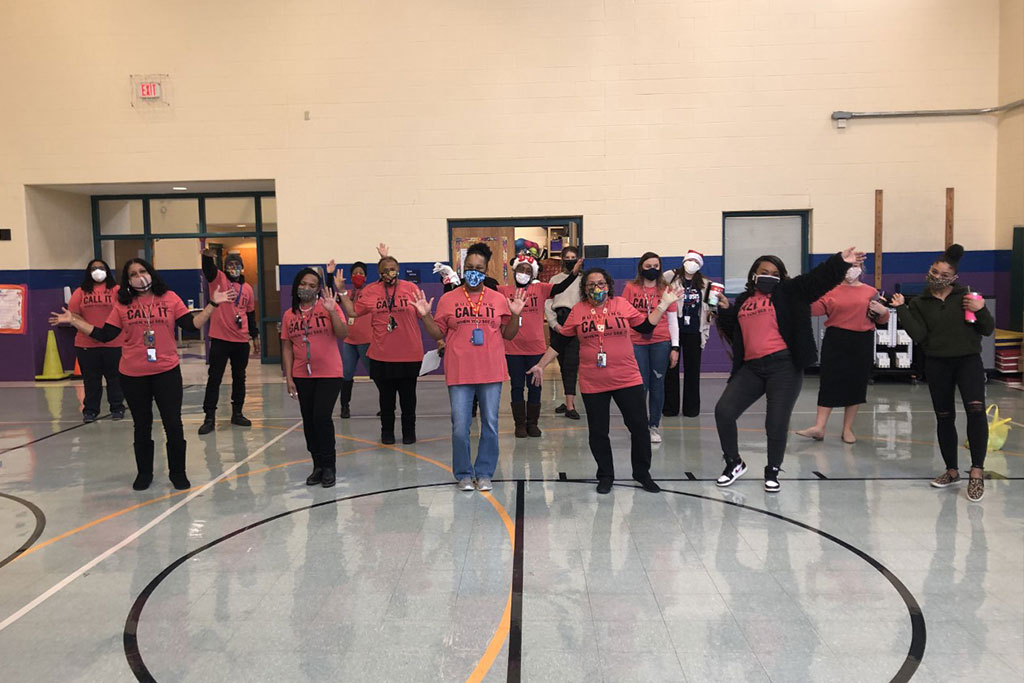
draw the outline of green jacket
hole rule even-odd
[[[896,309],[899,322],[915,342],[921,346],[926,356],[937,357],[957,357],[981,353],[981,337],[992,335],[996,324],[987,308],[976,311],[976,323],[967,323],[964,318],[963,297],[968,291],[968,287],[956,285],[945,300],[938,299],[927,288],[923,294]]]

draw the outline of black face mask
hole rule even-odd
[[[756,289],[762,293],[768,295],[772,293],[780,281],[780,278],[776,276],[766,275],[758,275],[755,279],[754,284]]]
[[[577,259],[562,259],[562,266],[565,271],[570,271],[574,268],[576,263],[577,263]]]
[[[656,281],[661,275],[661,270],[658,268],[650,268],[642,270],[642,277],[649,281]]]

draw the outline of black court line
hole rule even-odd
[[[684,474],[687,480],[692,481],[696,481],[697,477],[691,472],[687,470]]]
[[[511,683],[519,683],[521,679],[522,637],[522,607],[524,574],[523,563],[525,490],[525,483],[520,479],[516,484],[516,507],[514,553],[512,579],[509,640],[508,641],[508,658],[507,681]]]
[[[819,471],[812,471],[812,474],[816,476],[817,478],[821,480],[826,480],[830,478],[828,477]]]
[[[31,547],[41,536],[46,525],[46,519],[44,514],[40,508],[33,503],[29,501],[16,496],[0,492],[0,497],[9,499],[22,505],[30,510],[33,514],[35,518],[35,527],[32,533],[26,541],[20,547],[7,557],[0,560],[0,568],[1,568],[13,561]]]

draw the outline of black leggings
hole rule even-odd
[[[234,412],[241,412],[246,394],[246,370],[249,359],[250,347],[249,342],[234,342],[213,338],[210,343],[208,379],[203,406],[204,413],[216,412],[219,396],[219,391],[227,363],[231,363],[232,384],[231,401]]]
[[[303,429],[307,447],[315,467],[325,467],[334,468],[336,464],[336,449],[334,427],[332,416],[341,388],[342,378],[295,378],[294,382],[297,390],[303,424]]]
[[[558,359],[563,386],[563,391],[565,395],[575,395],[579,362],[579,337],[573,336],[559,351]]]
[[[637,479],[649,476],[651,460],[651,446],[646,407],[647,402],[644,387],[640,385],[599,393],[583,393],[582,397],[586,411],[589,436],[589,445],[593,456],[597,464],[597,479],[614,479],[613,454],[609,436],[610,420],[610,402],[614,400],[620,411],[631,436],[631,450],[632,476]]]
[[[955,420],[955,391],[958,387],[967,416],[967,436],[970,446],[972,467],[983,468],[988,444],[988,424],[985,412],[985,383],[986,377],[980,354],[949,358],[925,357],[926,376],[937,421],[937,438],[942,456],[947,469],[958,469],[958,438]]]
[[[112,411],[123,410],[124,398],[120,379],[119,364],[121,357],[121,347],[103,347],[99,348],[76,348],[77,357],[82,374],[85,394],[83,404],[83,413],[97,415],[99,412],[103,389],[103,378],[107,383],[107,398]]]
[[[157,374],[137,377],[122,375],[121,384],[134,422],[134,442],[139,472],[152,472],[153,447],[152,442],[153,406],[154,401],[160,413],[166,438],[169,473],[184,473],[186,447],[181,416],[183,393],[182,377],[180,367]]]

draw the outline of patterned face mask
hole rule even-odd
[[[943,277],[935,276],[930,273],[926,275],[926,283],[933,289],[942,289],[951,285],[955,281],[957,276],[947,277]]]

